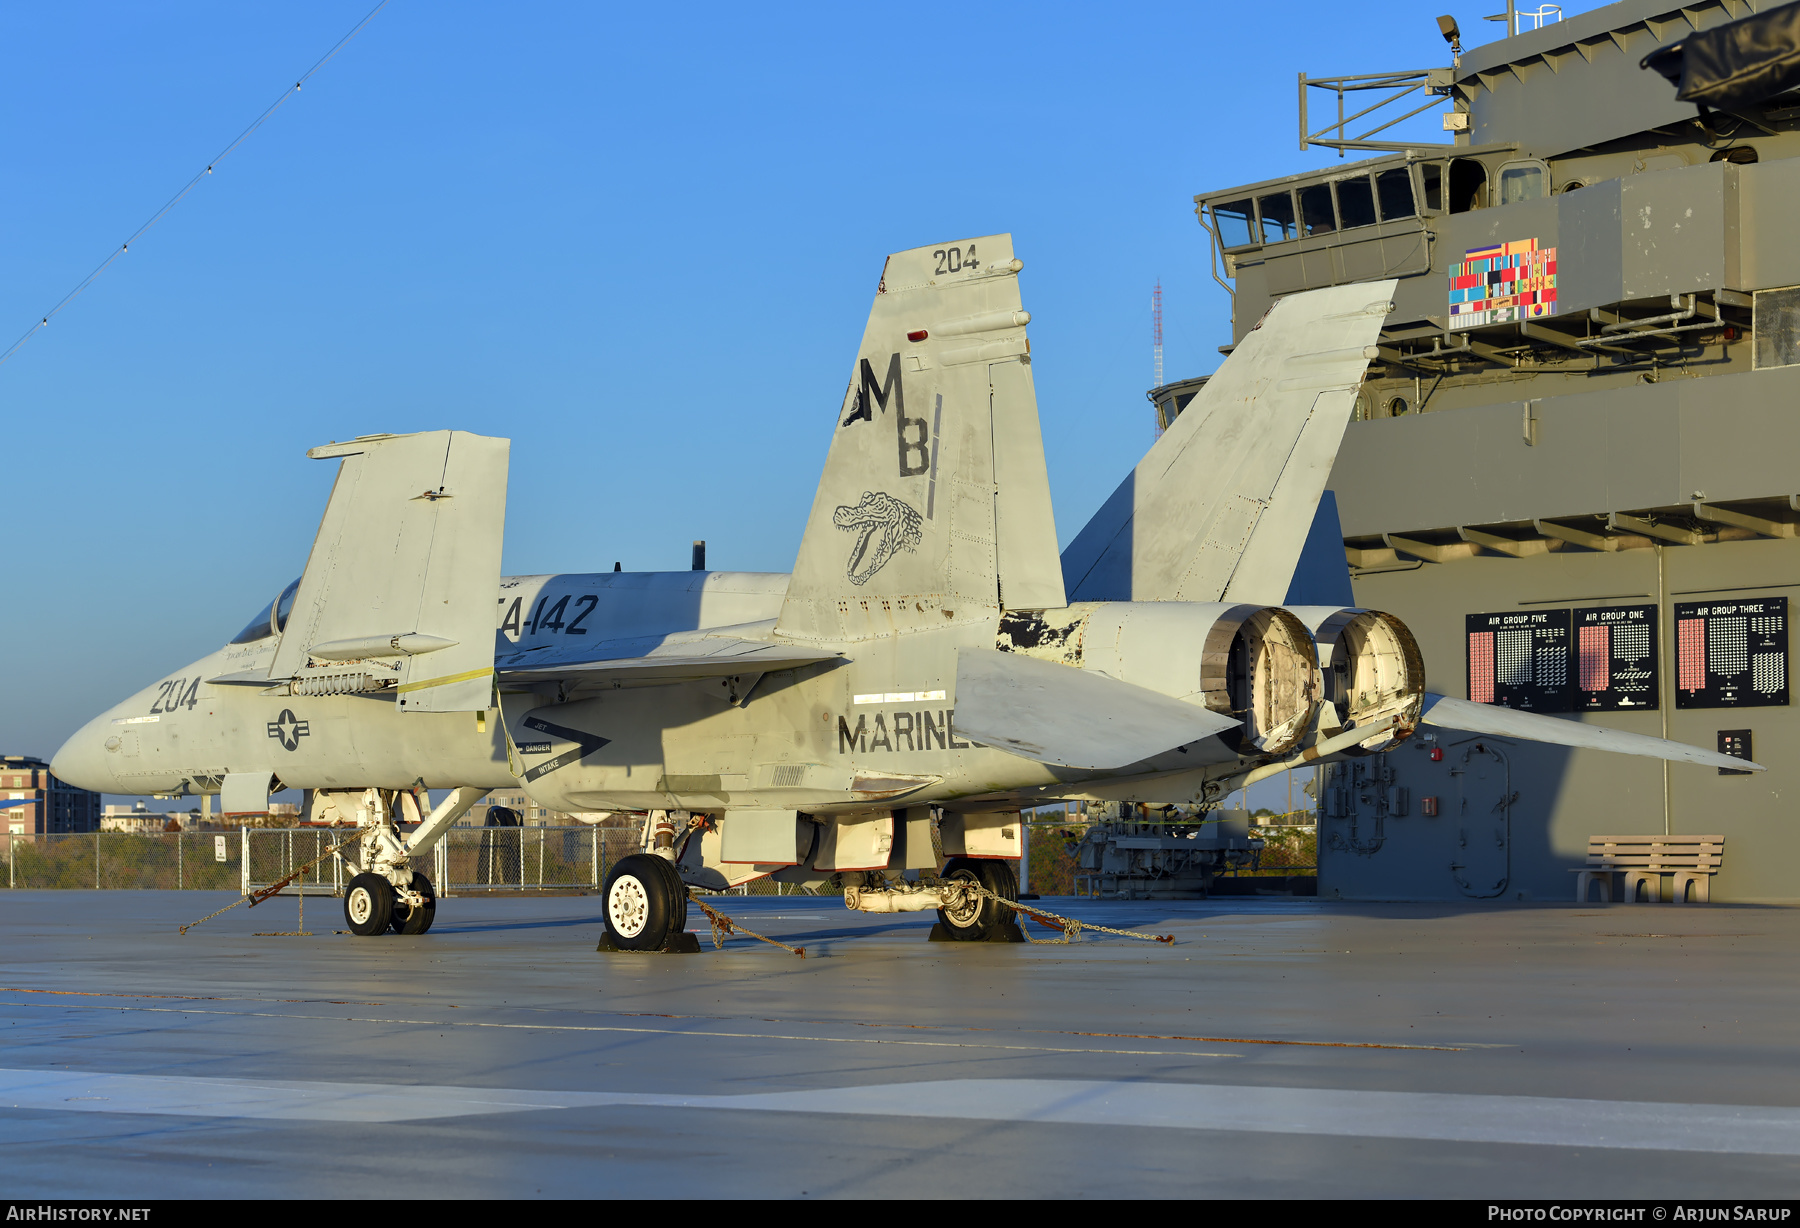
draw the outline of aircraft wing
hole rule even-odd
[[[599,641],[574,651],[561,647],[520,651],[496,657],[496,669],[501,681],[541,681],[560,678],[589,682],[618,681],[671,682],[701,678],[764,673],[842,659],[839,653],[762,639],[752,639],[726,633],[699,631]]]
[[[370,658],[392,663],[402,712],[480,711],[490,707],[493,692],[494,596],[499,580],[510,441],[454,430],[402,435],[377,435],[311,449],[308,457],[342,461],[268,676],[271,683],[304,676],[317,664]]]
[[[1766,771],[1760,764],[1671,740],[1595,726],[1564,719],[1426,693],[1421,722],[1447,728],[1581,748],[1602,750],[1741,771]]]
[[[1287,593],[1355,401],[1395,284],[1392,280],[1335,287],[1289,296],[1276,303],[1066,549],[1061,559],[1069,600],[1161,601],[1282,603]]]
[[[1079,768],[1115,768],[1130,764],[1239,726],[1242,720],[1099,674],[1016,654],[976,648],[958,649],[955,728],[960,736],[1039,762]]]

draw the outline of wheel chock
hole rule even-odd
[[[988,936],[978,941],[992,943],[1025,943],[1029,942],[1015,919],[1010,917],[993,929]],[[928,938],[929,942],[950,942],[959,941],[952,936],[942,922],[934,922]]]
[[[650,954],[654,953],[681,954],[700,954],[701,948],[697,935],[684,931],[670,934],[661,947],[654,951],[629,951],[616,945],[604,930],[596,948],[597,952],[604,952],[628,954]]]

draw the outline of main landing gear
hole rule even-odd
[[[345,920],[352,933],[358,936],[376,936],[389,931],[409,935],[421,935],[429,930],[435,918],[435,889],[423,874],[415,872],[406,892],[399,891],[384,877],[378,874],[365,872],[356,875],[349,881],[344,898]]]
[[[1014,909],[1007,904],[1017,900],[1017,878],[1005,860],[952,856],[937,877],[915,881],[872,872],[845,873],[845,905],[851,910],[873,913],[937,911],[938,923],[931,928],[930,941],[1026,943]]]
[[[952,857],[939,877],[951,890],[942,891],[945,906],[938,909],[939,924],[933,927],[932,939],[971,942],[1024,942],[1014,910],[971,890],[955,891],[955,884],[979,888],[1003,899],[1017,901],[1017,879],[1010,865],[1001,860]]]
[[[638,853],[620,859],[609,872],[602,887],[604,930],[597,949],[604,951],[640,951],[698,952],[698,939],[686,932],[688,891],[671,861],[652,853]]]

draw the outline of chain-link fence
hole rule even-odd
[[[612,862],[640,849],[636,832],[583,826],[451,828],[429,851],[411,859],[412,869],[428,877],[440,897],[472,892],[520,892],[597,890]],[[242,885],[247,890],[260,890],[308,865],[350,834],[346,829],[250,829],[235,837],[244,843]],[[349,875],[347,866],[336,856],[326,856],[282,892],[340,894]]]
[[[437,872],[432,876],[441,894],[474,891],[598,890],[609,867],[622,857],[640,850],[638,833],[611,827],[540,827],[495,827],[452,829],[434,850]]]
[[[1284,877],[1298,875],[1317,874],[1317,828],[1312,826],[1260,826],[1254,830],[1254,835],[1265,843],[1254,867],[1242,867],[1234,871],[1235,876]]]
[[[327,851],[353,834],[346,828],[246,828],[223,832],[195,831],[140,833],[8,834],[0,848],[6,862],[0,881],[8,889],[262,889],[315,862],[281,894],[340,895],[349,877],[348,866]],[[453,827],[433,848],[410,863],[429,878],[440,896],[474,893],[597,891],[616,860],[642,850],[640,833],[625,827]],[[838,895],[841,887],[806,889],[764,878],[728,890],[731,895]]]
[[[218,832],[7,834],[0,848],[6,863],[1,881],[7,889],[261,889],[316,861],[282,893],[341,894],[348,875],[345,864],[327,851],[352,834],[344,828],[252,828]],[[596,890],[613,862],[640,849],[638,833],[625,829],[584,827],[453,828],[428,852],[411,860],[414,869],[430,878],[440,894],[476,891]]]
[[[3,879],[6,888],[165,889],[216,889],[237,887],[241,880],[240,833],[176,832],[142,834],[105,832],[70,834],[8,834],[0,847],[6,862]]]
[[[349,875],[338,856],[327,856],[328,851],[354,834],[347,828],[262,829],[251,828],[232,833],[232,857],[239,870],[238,887],[258,891],[316,862],[283,890],[281,894],[339,895]],[[431,875],[430,856],[414,859],[414,868]]]
[[[640,832],[630,828],[584,827],[513,827],[453,828],[433,851],[434,868],[418,865],[436,885],[440,895],[475,892],[598,890],[613,863],[642,849]],[[773,895],[802,893],[797,887],[764,879],[731,890],[735,894]]]

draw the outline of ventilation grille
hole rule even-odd
[[[291,683],[291,691],[294,695],[314,697],[351,694],[381,689],[391,678],[374,678],[365,670],[341,673],[298,677]]]

